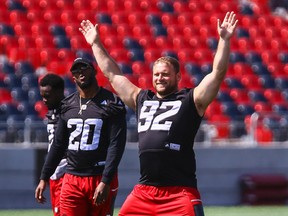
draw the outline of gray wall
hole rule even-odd
[[[203,148],[197,147],[196,150],[198,184],[204,205],[236,205],[240,204],[240,195],[239,180],[242,175],[250,173],[269,174],[288,174],[288,148],[276,148],[271,147],[263,148]],[[16,209],[23,208],[50,208],[49,195],[48,188],[45,194],[49,201],[43,205],[37,204],[34,198],[34,191],[38,181],[39,174],[46,152],[46,148],[40,149],[6,147],[0,147],[0,209],[7,209],[12,208]],[[139,177],[139,165],[137,147],[137,143],[128,143],[119,168],[119,190],[116,202],[117,207],[121,206],[126,197],[137,182]]]

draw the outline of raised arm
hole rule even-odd
[[[118,65],[115,61],[109,54],[101,42],[97,23],[95,26],[88,20],[83,20],[80,25],[82,26],[79,29],[85,38],[87,43],[91,45],[93,53],[100,69],[107,78],[119,96],[127,106],[135,110],[136,104],[136,99],[141,89],[133,84],[128,78],[124,76]]]
[[[217,21],[217,27],[219,38],[217,50],[214,59],[212,72],[205,76],[203,79],[195,89],[194,92],[194,99],[199,115],[204,115],[205,111],[208,106],[216,96],[219,90],[221,84],[225,77],[228,66],[229,61],[230,49],[230,40],[234,33],[237,25],[238,20],[236,20],[236,16],[234,12],[227,12],[224,19],[221,24],[219,18]]]

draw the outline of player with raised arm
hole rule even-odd
[[[141,175],[139,182],[127,198],[120,211],[119,215],[180,215],[203,216],[204,214],[202,202],[197,188],[196,169],[196,162],[193,148],[195,136],[197,132],[206,109],[216,96],[227,71],[230,51],[230,40],[235,31],[238,21],[234,12],[227,12],[222,23],[218,18],[217,27],[219,37],[218,46],[214,58],[212,71],[204,77],[197,87],[190,89],[179,89],[178,84],[181,78],[179,61],[171,57],[161,57],[154,62],[152,72],[152,81],[155,91],[144,90],[136,86],[125,77],[117,64],[108,53],[101,42],[97,23],[95,27],[89,20],[83,20],[79,29],[85,37],[86,41],[90,44],[99,67],[125,104],[136,111],[138,122],[140,168]]]

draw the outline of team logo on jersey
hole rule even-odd
[[[101,102],[101,105],[107,105],[107,101],[105,100]]]
[[[169,143],[165,145],[165,147],[170,149],[173,150],[180,151],[181,146],[180,145],[180,144],[173,143]]]

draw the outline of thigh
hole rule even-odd
[[[69,174],[65,174],[63,180],[61,193],[60,200],[60,209],[61,215],[74,216],[84,215],[88,215],[88,204],[85,198],[85,195],[82,190],[81,185],[85,184],[84,179]]]
[[[146,191],[145,188],[140,185],[136,185],[133,189],[131,193],[128,195],[119,212],[119,216],[123,216],[146,215],[154,215],[153,210],[155,209],[154,206],[153,202],[149,199],[149,191]]]
[[[94,181],[93,185],[94,185],[93,190],[91,190],[91,196],[89,200],[90,204],[90,215],[93,216],[98,216],[102,215],[106,216],[107,215],[112,216],[114,211],[114,205],[118,190],[118,178],[116,175],[110,184],[110,191],[109,195],[107,199],[102,205],[98,206],[94,205],[93,202],[94,202],[93,197],[95,189],[101,180],[102,177],[100,176],[97,177],[94,177]]]
[[[54,216],[60,216],[60,196],[61,192],[62,184],[63,177],[60,178],[56,180],[50,180],[50,193],[52,209]]]
[[[173,191],[171,194],[167,193],[168,195],[160,198],[159,203],[161,203],[162,204],[157,206],[157,215],[176,215],[183,216],[181,215],[190,216],[204,216],[204,210],[203,212],[202,202],[200,198],[199,192],[195,189],[189,188],[180,188],[176,187],[176,188],[171,187],[172,189],[173,190],[168,189],[168,191]]]

